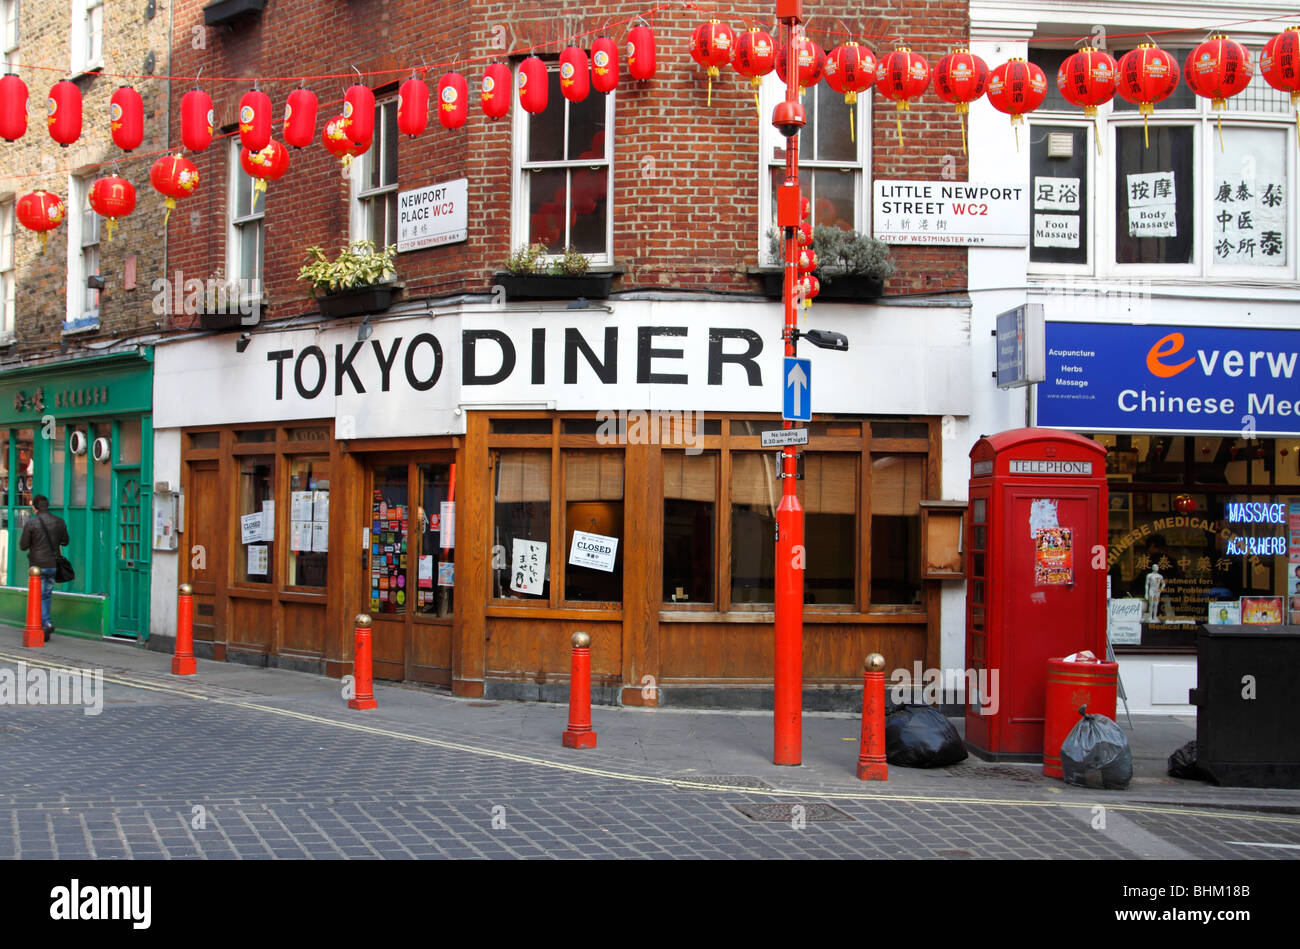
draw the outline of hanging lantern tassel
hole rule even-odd
[[[910,110],[908,100],[904,99],[900,99],[896,104],[896,126],[897,138],[900,144],[902,143],[901,126],[901,115],[898,114],[903,110]]]
[[[166,228],[168,223],[171,211],[176,207],[176,202],[174,198],[170,197],[166,197],[164,203],[165,209],[164,222],[164,228]]]
[[[713,78],[720,76],[720,71],[718,67],[710,65],[706,68],[707,80],[707,88],[706,105],[711,106],[711,86]]]
[[[967,155],[967,136],[965,124],[965,116],[969,111],[969,104],[965,102],[959,102],[955,104],[955,110],[959,117],[959,123],[961,130],[963,150],[963,155]]]
[[[106,238],[106,242],[111,242],[113,238],[113,232],[116,221],[116,218],[108,218],[105,224]]]
[[[856,108],[857,96],[856,92],[850,92],[845,95],[845,100],[848,106],[850,121],[850,137],[851,143],[855,143]]]

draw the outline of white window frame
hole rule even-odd
[[[3,58],[3,67],[9,72],[18,61],[18,51],[20,43],[20,0],[0,0],[0,54]]]
[[[776,148],[785,149],[785,137],[772,125],[770,118],[777,104],[785,99],[786,86],[773,71],[763,78],[759,93],[759,152],[758,159],[759,197],[757,222],[759,261],[761,266],[780,266],[782,261],[771,253],[769,231],[775,226],[776,212],[771,177],[772,168],[784,168],[784,160],[773,160]],[[871,212],[870,208],[872,155],[871,141],[872,91],[859,93],[856,108],[856,161],[849,163],[812,159],[811,139],[804,136],[812,131],[809,125],[800,134],[799,171],[853,168],[858,180],[855,190],[854,230],[869,234]],[[802,99],[806,109],[809,96],[815,94],[812,89],[807,89]]]
[[[265,262],[265,221],[266,193],[253,190],[256,180],[243,169],[240,159],[241,143],[237,138],[229,142],[230,172],[228,179],[226,259],[225,282],[236,281],[239,289],[238,302],[243,305],[262,302],[263,297]],[[258,241],[257,272],[254,276],[242,272],[242,245],[251,236]],[[241,179],[247,180],[252,202],[250,213],[242,213],[238,205],[239,183]],[[235,301],[228,301],[228,305],[233,305]]]
[[[546,169],[595,170],[606,169],[605,225],[606,245],[604,253],[589,253],[585,255],[592,267],[611,267],[614,261],[613,235],[614,213],[615,101],[617,94],[616,90],[605,94],[605,153],[602,159],[574,159],[566,161],[528,161],[528,137],[534,117],[518,105],[512,110],[513,166],[513,184],[511,251],[529,243],[530,186],[532,171]],[[511,96],[518,96],[518,66],[513,73]],[[563,122],[567,131],[569,102],[561,94],[560,99],[564,106]],[[558,61],[548,61],[548,86],[551,72],[558,72]],[[544,261],[557,260],[560,255],[553,254],[543,257]],[[591,89],[589,96],[598,96],[603,94]],[[548,100],[547,113],[555,103]]]
[[[100,318],[99,291],[87,288],[87,277],[101,274],[101,222],[99,217],[89,206],[89,195],[94,179],[91,175],[82,176],[72,175],[69,179],[69,189],[67,276],[68,282],[64,328],[65,333],[83,332],[98,329]],[[89,326],[78,325],[83,319],[94,317],[94,324]]]
[[[1103,279],[1137,279],[1161,282],[1211,284],[1247,281],[1274,284],[1295,283],[1299,271],[1300,204],[1296,200],[1297,148],[1294,113],[1288,106],[1284,112],[1248,111],[1231,107],[1215,113],[1207,100],[1197,97],[1194,108],[1172,109],[1158,105],[1148,121],[1151,130],[1169,127],[1190,127],[1193,131],[1192,181],[1194,236],[1191,262],[1163,264],[1117,263],[1115,208],[1117,129],[1143,127],[1142,117],[1136,107],[1117,110],[1111,102],[1098,108],[1104,153],[1097,156],[1092,129],[1086,134],[1088,187],[1087,207],[1083,209],[1088,222],[1088,264],[1045,263],[1027,260],[1030,276],[1070,275]],[[1284,267],[1216,266],[1214,259],[1212,186],[1215,158],[1219,151],[1219,118],[1226,136],[1234,129],[1263,129],[1282,132],[1286,143],[1287,218],[1286,235],[1288,261]],[[1037,111],[1028,117],[1032,131],[1042,126],[1093,127],[1076,108],[1065,111]],[[1265,38],[1239,38],[1255,58]],[[1251,89],[1260,86],[1268,94],[1273,93],[1256,67]],[[1174,55],[1181,67],[1185,54],[1181,49]]]
[[[397,243],[396,227],[397,199],[401,171],[396,124],[397,97],[393,96],[376,101],[374,135],[371,147],[364,153],[353,160],[350,166],[351,175],[350,230],[352,241],[369,240],[375,204],[382,200],[390,206],[390,218],[394,223],[392,243]],[[378,161],[381,174],[385,164],[384,157],[391,150],[397,159],[394,180],[372,188],[369,183],[374,165]],[[383,282],[392,282],[397,278],[393,274]],[[391,113],[391,120],[386,121],[385,112]],[[385,249],[376,244],[379,251]]]
[[[15,259],[16,224],[15,201],[10,198],[0,201],[0,345],[13,342],[15,330],[16,278]]]
[[[70,68],[74,77],[94,70],[103,69],[104,0],[72,0],[72,12],[70,36]]]

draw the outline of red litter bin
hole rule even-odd
[[[1104,715],[1114,720],[1116,715],[1118,663],[1094,660],[1072,661],[1052,657],[1048,662],[1045,703],[1043,773],[1050,777],[1063,778],[1060,754],[1062,744],[1080,718],[1078,709],[1086,704],[1088,713]]]

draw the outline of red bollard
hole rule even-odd
[[[377,708],[377,703],[373,694],[372,665],[371,617],[367,614],[357,614],[355,621],[354,662],[354,697],[348,700],[348,706],[353,709],[363,710]]]
[[[570,687],[570,707],[568,729],[562,733],[562,746],[569,748],[595,748],[597,743],[597,736],[591,725],[590,669],[590,637],[586,633],[578,632],[572,635],[572,657]]]
[[[42,581],[40,568],[34,566],[29,569],[28,596],[26,623],[23,634],[23,646],[30,648],[43,648],[45,644],[45,638],[41,618],[41,591]]]
[[[872,653],[867,656],[865,662],[861,742],[857,773],[860,780],[887,780],[888,768],[885,756],[885,731],[884,712],[885,702],[884,675],[885,659],[880,653]]]
[[[172,675],[196,675],[196,662],[193,653],[193,611],[192,588],[190,584],[181,584],[179,588],[177,622],[177,629],[172,667]]]

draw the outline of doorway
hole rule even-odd
[[[449,686],[451,681],[451,652],[455,573],[455,464],[449,451],[411,459],[376,458],[367,469],[366,509],[362,514],[367,545],[360,598],[372,618],[373,675],[378,679],[411,680]]]

